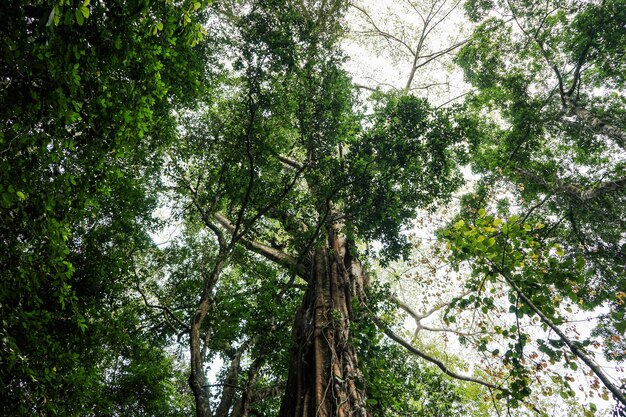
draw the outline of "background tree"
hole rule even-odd
[[[477,149],[472,168],[483,176],[477,191],[463,199],[463,220],[450,229],[448,237],[457,260],[469,260],[475,278],[469,287],[479,293],[485,282],[500,283],[509,293],[511,312],[520,317],[536,317],[557,338],[537,340],[541,357],[551,362],[564,359],[573,370],[579,366],[571,359],[580,359],[605,387],[603,397],[608,398],[607,388],[618,402],[624,404],[623,383],[612,378],[593,360],[594,348],[603,347],[606,360],[621,359],[625,327],[623,303],[624,273],[624,240],[623,122],[624,88],[623,45],[626,37],[622,29],[624,3],[619,1],[587,2],[547,2],[532,3],[509,1],[505,2],[466,2],[468,15],[479,23],[470,42],[461,49],[457,61],[476,90],[469,102],[479,118],[484,118],[484,140]],[[529,391],[529,364],[525,351],[531,336],[512,327],[505,329],[512,341],[504,356],[513,363],[520,380],[520,389]],[[602,305],[609,310],[602,313],[592,335],[567,335],[558,327],[569,321],[564,307],[571,311],[572,307],[592,311]],[[490,309],[489,298],[474,294],[460,303]]]
[[[165,349],[168,341],[142,328],[142,303],[126,291],[132,275],[132,254],[152,245],[147,232],[156,225],[150,214],[156,203],[153,189],[158,186],[162,149],[176,137],[173,110],[193,105],[210,70],[206,42],[202,42],[201,3],[87,2],[13,2],[0,5],[3,26],[0,30],[0,117],[3,123],[0,132],[0,260],[0,376],[3,387],[0,402],[3,415],[84,415],[124,413],[143,415],[184,413],[186,406],[173,382],[176,372]]]

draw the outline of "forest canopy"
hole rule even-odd
[[[290,416],[626,416],[626,94],[626,1],[408,0],[386,3],[364,0],[179,0],[85,1],[63,0],[2,3],[0,38],[0,414],[10,416],[190,416],[205,417]]]

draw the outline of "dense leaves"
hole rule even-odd
[[[316,395],[323,406],[378,416],[440,416],[467,414],[463,389],[383,337],[376,324],[401,334],[402,322],[384,299],[391,295],[369,289],[377,263],[383,267],[409,255],[407,233],[422,208],[434,210],[462,185],[461,167],[469,163],[479,177],[476,189],[461,198],[461,213],[441,234],[457,274],[466,274],[467,293],[447,305],[444,322],[449,325],[468,308],[479,314],[510,314],[517,324],[485,328],[473,335],[451,330],[499,365],[472,379],[493,390],[486,399],[505,399],[510,406],[522,404],[537,388],[535,375],[554,362],[574,371],[584,362],[617,398],[620,394],[589,359],[589,347],[602,346],[608,359],[623,360],[626,298],[624,113],[624,0],[588,2],[467,1],[465,8],[477,28],[455,59],[475,89],[463,106],[443,108],[407,94],[376,92],[362,104],[344,67],[346,57],[340,49],[347,1],[252,0],[212,4],[194,1],[66,1],[0,5],[0,121],[0,345],[1,411],[8,415],[190,415],[222,417],[277,414],[311,379],[337,398]],[[572,308],[589,311],[604,308],[592,334],[573,340],[559,330]],[[535,339],[518,321],[533,320],[557,335]],[[570,376],[551,375],[567,401],[574,397]],[[167,226],[152,215],[156,209],[173,215]],[[450,376],[460,377],[439,360],[429,360]],[[416,51],[411,80],[418,68]]]
[[[101,346],[117,351],[122,341],[115,342],[117,332],[131,331],[138,321],[121,319],[129,301],[125,292],[132,267],[130,254],[150,243],[146,231],[153,222],[149,216],[156,200],[145,192],[158,182],[159,150],[172,140],[175,130],[171,110],[195,100],[206,74],[205,46],[190,47],[201,40],[200,12],[193,2],[152,5],[141,2],[65,2],[7,3],[0,6],[2,46],[0,60],[1,81],[0,180],[0,250],[3,254],[0,290],[2,404],[4,415],[80,415],[101,399],[91,397],[95,391],[106,397],[108,391],[99,389],[118,354],[121,361],[140,359],[144,354],[107,353]],[[155,350],[154,364],[168,360],[160,351]],[[141,384],[149,390],[160,385],[146,380]],[[158,377],[167,380],[169,373]],[[132,365],[127,372],[136,373]]]
[[[589,345],[602,346],[608,360],[621,358],[620,348],[626,328],[622,295],[626,277],[624,267],[624,90],[623,43],[626,37],[622,29],[624,2],[509,2],[466,2],[468,13],[478,24],[471,40],[459,53],[457,60],[475,91],[469,101],[477,116],[484,119],[482,143],[478,146],[472,164],[474,171],[483,175],[477,191],[463,198],[463,219],[448,228],[449,245],[457,262],[468,261],[474,277],[469,285],[477,294],[459,301],[463,307],[474,306],[490,312],[498,307],[479,295],[485,282],[498,282],[510,291],[511,312],[519,317],[539,315],[544,326],[564,324],[573,304],[581,310],[591,310],[603,305],[610,309],[598,322],[594,334],[568,344],[562,335],[553,340],[536,340],[552,363],[572,353],[581,358]],[[505,329],[512,339],[511,348],[505,355],[510,360],[521,360],[528,336],[517,329]],[[603,380],[608,389],[619,397],[618,388]],[[525,386],[531,380],[520,374]],[[601,380],[601,370],[591,368]]]

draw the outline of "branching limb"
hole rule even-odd
[[[296,260],[296,259],[280,250],[264,244],[248,239],[241,237],[240,242],[248,249],[258,254],[263,256],[269,260],[287,268],[295,270],[295,272],[304,277],[307,275],[306,270]],[[219,224],[227,230],[231,234],[236,233],[236,228],[222,213],[216,213],[215,217]]]
[[[298,170],[302,170],[305,166],[303,164],[293,159],[283,155],[278,155],[278,159],[284,164],[287,166]]]
[[[445,366],[445,364],[437,359],[430,356],[419,350],[395,333],[380,320],[375,316],[372,315],[371,318],[375,323],[388,337],[396,342],[413,354],[435,365],[445,374],[455,379],[478,384],[486,387],[491,390],[499,391],[507,394],[511,394],[508,390],[486,381],[468,376],[457,374]],[[540,415],[544,414],[534,405],[526,403],[531,407],[533,411]]]
[[[468,376],[458,374],[447,368],[443,362],[424,353],[416,348],[394,332],[377,317],[371,316],[374,322],[383,333],[413,354],[435,365],[445,374],[455,379],[461,380],[463,381],[476,383],[489,388],[502,391],[503,389],[489,382]]]
[[[626,190],[626,176],[612,181],[608,181],[600,184],[596,187],[592,189],[585,190],[557,179],[555,183],[551,183],[542,176],[523,169],[515,169],[516,174],[529,179],[536,183],[544,186],[552,192],[560,192],[576,198],[584,202],[594,199],[608,193],[622,191]]]
[[[413,57],[415,53],[411,46],[403,40],[379,28],[370,14],[363,8],[357,5],[353,2],[351,2],[350,5],[351,6],[360,12],[365,15],[366,19],[374,29],[376,35],[383,37],[389,41],[393,41],[401,45],[408,50]]]
[[[174,313],[169,307],[150,303],[147,297],[137,282],[136,288],[142,297],[145,305],[151,308],[160,310],[164,312],[168,317],[172,319],[183,329],[187,332],[190,331],[190,327],[174,314]]]

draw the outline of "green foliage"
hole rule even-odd
[[[98,386],[106,384],[108,356],[97,347],[113,340],[118,332],[132,331],[139,324],[126,321],[116,328],[114,316],[128,300],[127,284],[132,266],[132,253],[149,243],[145,230],[153,225],[150,215],[156,201],[145,192],[157,185],[161,148],[173,139],[175,131],[172,109],[191,104],[203,88],[206,45],[200,45],[202,15],[189,3],[98,2],[83,1],[5,3],[0,8],[2,18],[0,60],[3,77],[0,92],[0,148],[0,250],[2,254],[0,278],[0,377],[3,385],[2,412],[8,415],[81,415],[89,412],[90,403],[101,401],[93,393],[109,394]],[[170,375],[161,373],[158,379],[168,380]],[[152,400],[133,408],[146,408]],[[120,345],[111,345],[111,351],[120,350]],[[138,353],[131,360],[144,360]]]
[[[425,100],[409,96],[398,96],[390,95],[379,99],[372,124],[360,136],[352,140],[347,166],[348,180],[345,214],[364,239],[382,241],[384,258],[390,260],[406,254],[408,244],[400,232],[416,215],[416,209],[427,207],[436,202],[445,201],[462,182],[458,166],[465,161],[465,137],[461,126],[455,119],[454,110],[432,108]]]
[[[542,3],[515,2],[469,3],[465,6],[481,19],[469,43],[460,50],[457,61],[476,90],[468,103],[478,117],[495,116],[479,125],[484,134],[472,157],[473,170],[484,175],[476,198],[469,194],[463,200],[466,221],[474,217],[478,209],[491,206],[498,197],[502,215],[506,212],[517,213],[525,219],[518,228],[513,224],[490,235],[480,230],[481,216],[475,220],[476,233],[495,242],[490,253],[480,244],[457,247],[459,252],[495,262],[501,255],[503,264],[536,299],[537,303],[550,314],[554,309],[551,291],[585,309],[592,309],[607,302],[611,310],[596,334],[606,334],[606,329],[624,330],[624,308],[617,296],[626,283],[623,243],[624,211],[624,90],[623,44],[626,36],[616,28],[622,26],[624,2],[619,0],[597,3],[568,1],[556,3],[553,9]],[[501,19],[488,11],[514,15],[514,20]],[[550,251],[564,254],[561,260],[549,255]],[[503,186],[507,195],[500,198],[496,194]],[[546,224],[542,231],[534,231],[535,224]],[[480,273],[489,273],[485,266]],[[526,235],[516,235],[521,229]]]

